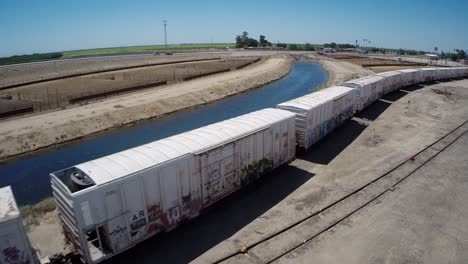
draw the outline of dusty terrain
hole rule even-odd
[[[305,174],[312,178],[276,204],[232,234],[225,234],[224,240],[195,259],[193,263],[210,263],[222,260],[227,263],[308,263],[312,262],[323,263],[378,263],[382,262],[413,263],[464,263],[467,259],[465,249],[468,245],[464,238],[468,229],[464,220],[468,215],[468,208],[464,202],[466,183],[466,142],[468,107],[468,80],[463,80],[432,85],[407,87],[398,92],[390,94],[365,110],[285,168],[277,178],[287,177],[290,181]],[[223,228],[229,228],[229,224],[224,221]],[[250,200],[254,208],[256,200]]]
[[[0,129],[0,159],[17,155],[82,137],[87,135],[134,122],[140,120],[159,116],[220,99],[264,84],[280,78],[289,72],[292,62],[291,57],[277,56],[239,70],[220,74],[209,77],[192,80],[187,82],[164,86],[159,89],[138,92],[126,95],[116,96],[100,102],[65,109],[58,111],[46,112],[14,119],[2,121]]]
[[[389,71],[393,71],[407,69],[412,69],[416,67],[414,66],[375,66],[371,67],[368,67],[366,68],[376,73],[384,72]],[[434,66],[417,66],[417,68],[421,68],[432,67]]]
[[[338,85],[346,81],[354,79],[373,74],[373,72],[358,65],[345,61],[339,60],[329,57],[317,55],[313,54],[314,55],[307,55],[313,60],[319,62],[322,66],[328,73],[328,80],[324,88],[329,87],[334,85]]]
[[[382,57],[370,55],[365,55],[349,53],[333,53],[331,54],[327,54],[321,57],[336,59],[335,60],[343,62],[347,62],[352,64],[357,65],[376,73],[388,71],[426,67],[427,64],[421,61],[400,61],[396,58],[382,56]]]
[[[168,56],[154,56],[150,55],[138,56],[105,57],[62,60],[45,62],[24,64],[5,66],[0,67],[0,88],[10,85],[53,78],[104,70],[111,70],[124,67],[128,67],[146,65],[158,63],[176,62],[185,60],[204,59],[214,58],[215,57],[207,52],[202,54],[187,54]]]
[[[160,85],[170,84],[183,81],[205,75],[213,74],[225,71],[235,70],[248,64],[257,61],[257,58],[251,58],[247,57],[237,58],[229,57],[229,58],[204,61],[163,65],[113,71],[50,81],[32,84],[3,90],[1,94],[7,94],[12,96],[14,100],[9,100],[21,103],[32,103],[36,112],[46,110],[66,107],[71,104],[78,103],[82,104],[112,96],[119,93],[129,92],[133,92],[144,89],[158,89]],[[0,106],[6,102],[0,100]]]

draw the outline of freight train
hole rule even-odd
[[[276,108],[264,109],[130,149],[51,173],[51,184],[65,235],[85,263],[98,263],[128,249],[160,232],[170,231],[184,221],[198,216],[202,210],[274,169],[286,164],[296,157],[296,147],[306,150],[356,113],[388,93],[405,86],[420,83],[468,76],[468,68],[429,68],[404,70],[381,73],[353,80],[279,104]]]

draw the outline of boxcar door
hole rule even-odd
[[[235,158],[236,158],[235,153],[235,145],[232,143],[223,147],[222,152],[222,161],[221,172],[223,179],[223,188],[225,193],[230,192],[235,189],[239,185],[237,180],[236,175],[237,166]]]
[[[107,219],[110,220],[104,225],[107,230],[107,238],[113,251],[117,252],[123,249],[128,246],[129,240],[127,229],[126,219],[127,215],[123,211],[127,211],[122,208],[122,201],[118,186],[114,185],[104,190],[104,202]]]
[[[164,212],[163,223],[167,228],[177,224],[181,219],[182,214],[185,210],[180,207],[187,207],[190,203],[190,178],[189,161],[191,156],[188,155],[168,162],[159,168],[160,181],[163,200],[163,208]]]
[[[134,178],[125,182],[121,186],[121,190],[123,201],[124,206],[126,211],[126,216],[129,230],[130,238],[133,241],[137,240],[143,237],[145,233],[146,228],[147,220],[145,209],[145,204],[143,196],[143,191],[141,187],[139,182],[139,178],[135,177]]]

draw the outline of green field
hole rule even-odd
[[[148,46],[138,46],[120,47],[102,48],[94,49],[76,50],[60,52],[38,54],[18,55],[0,58],[0,65],[2,65],[40,61],[55,59],[63,59],[84,57],[91,56],[110,55],[115,54],[138,53],[162,51],[166,50],[165,45],[150,45]],[[230,43],[216,43],[212,44],[188,44],[168,45],[166,49],[172,50],[195,49],[207,49],[214,48],[219,49],[234,48],[236,44]]]
[[[166,49],[165,45],[152,45],[150,46],[141,46],[119,47],[106,48],[92,49],[81,50],[67,51],[63,52],[63,58],[73,58],[85,56],[102,55],[117,54],[132,53],[147,52],[151,52],[162,51]],[[236,44],[230,43],[218,43],[214,44],[186,44],[172,45],[168,45],[168,49],[172,50],[191,49],[204,49],[213,48],[222,49],[227,47],[234,48]]]

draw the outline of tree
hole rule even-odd
[[[288,49],[291,50],[297,50],[300,48],[295,44],[290,44],[289,46],[288,44]]]
[[[244,31],[242,34],[241,38],[242,42],[242,43],[246,44],[247,43],[249,38],[248,36],[249,36],[248,32]]]
[[[398,55],[404,55],[405,53],[405,51],[404,50],[400,48],[397,52]]]
[[[337,46],[338,45],[334,42],[330,43],[330,48],[331,48],[335,49]]]
[[[248,38],[247,43],[247,47],[257,47],[259,46],[259,42],[255,39],[251,38]]]
[[[257,47],[258,45],[258,41],[254,39],[250,38],[248,32],[245,31],[241,34],[243,35],[238,35],[235,37],[236,43],[236,47],[240,48],[251,47]]]
[[[310,43],[306,43],[304,47],[304,50],[309,51],[314,51],[315,49]]]
[[[236,43],[236,48],[240,48],[244,47],[241,36],[239,35],[237,35],[235,39]]]
[[[458,54],[454,53],[450,53],[450,55],[449,56],[452,61],[457,61],[458,59]]]
[[[264,35],[260,35],[259,39],[259,43],[261,47],[271,46],[271,44],[267,39],[266,41],[266,37]]]
[[[287,44],[285,43],[278,43],[276,46],[280,48],[286,48],[287,46]]]

